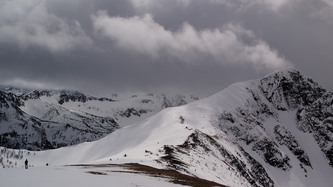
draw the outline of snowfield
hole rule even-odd
[[[106,174],[92,174],[87,172],[94,171],[90,168],[75,167],[63,166],[53,166],[49,167],[34,167],[27,170],[22,168],[18,168],[0,169],[1,186],[6,187],[20,187],[24,186],[31,187],[57,187],[61,186],[64,187],[68,186],[91,187],[91,186],[106,187],[114,186],[121,187],[139,187],[137,186],[154,187],[158,186],[161,187],[171,187],[182,186],[184,185],[175,184],[168,182],[167,179],[151,177],[146,175],[131,173],[113,172],[109,170],[105,171],[100,169],[96,171],[103,172]],[[112,168],[112,170],[117,171],[122,170],[122,168]]]

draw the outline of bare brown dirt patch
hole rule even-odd
[[[88,171],[87,173],[93,174],[96,175],[107,175],[107,173],[95,171]]]
[[[164,178],[171,182],[175,184],[186,185],[194,187],[226,187],[226,186],[215,182],[199,178],[194,176],[186,175],[174,170],[166,169],[160,169],[140,164],[136,163],[127,163],[125,164],[106,164],[88,165],[84,164],[76,165],[70,165],[73,166],[78,166],[88,168],[110,168],[119,167],[130,170],[128,171],[124,171],[108,170],[108,172],[129,173],[143,174],[151,176],[151,177]],[[103,172],[95,172],[91,174],[105,173]]]

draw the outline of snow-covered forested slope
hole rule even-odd
[[[333,95],[313,81],[295,70],[276,72],[261,79],[234,84],[222,91],[207,98],[179,107],[167,108],[143,121],[117,130],[111,134],[100,140],[54,150],[38,152],[32,152],[23,158],[27,158],[36,165],[43,165],[47,163],[54,165],[84,163],[137,162],[149,165],[173,169],[230,186],[313,186],[330,187],[333,182],[333,166],[332,162],[333,140]],[[20,150],[9,150],[5,152],[17,152]]]
[[[1,87],[0,92],[0,146],[11,148],[21,148],[32,150],[42,150],[56,148],[86,142],[97,140],[111,133],[118,128],[143,120],[155,114],[164,108],[182,105],[197,99],[196,97],[173,94],[138,94],[127,96],[113,94],[112,98],[99,98],[86,95],[77,91],[73,91],[63,90],[59,91],[55,90],[30,90],[6,87]]]

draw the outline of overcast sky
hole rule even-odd
[[[294,67],[332,91],[333,89],[332,75],[333,65],[333,1],[329,0],[69,0],[0,0],[0,84],[34,88],[75,89],[92,93],[108,94],[112,92],[170,90],[181,92],[192,92],[200,94],[210,94],[220,91],[232,83],[257,78],[274,71]]]

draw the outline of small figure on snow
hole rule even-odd
[[[28,169],[28,160],[26,158],[25,163],[25,169]]]
[[[180,119],[180,123],[183,124],[184,124],[185,120],[183,116],[180,116],[179,119]]]

